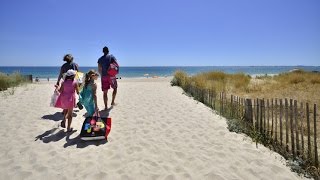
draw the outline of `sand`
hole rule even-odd
[[[53,92],[54,81],[29,84],[16,88],[11,94],[7,91],[0,94],[0,115],[1,119],[0,134],[0,171],[1,179],[142,179],[163,179],[167,180],[182,179],[286,179],[290,180],[301,179],[296,173],[290,171],[290,168],[285,165],[285,160],[278,154],[261,145],[257,148],[255,143],[245,135],[228,132],[226,120],[204,105],[183,94],[182,88],[176,87],[170,87],[170,77],[164,78],[158,78],[122,79],[118,81],[119,85],[117,104],[109,111],[109,115],[112,119],[112,128],[108,141],[88,142],[83,142],[78,138],[84,117],[85,109],[74,113],[72,126],[77,131],[67,135],[66,130],[58,126],[62,117],[60,109],[49,107],[50,99]],[[103,108],[102,93],[98,82],[98,104],[101,110]],[[107,111],[101,114],[106,115]]]

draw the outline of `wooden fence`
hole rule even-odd
[[[253,99],[243,98],[232,95],[228,95],[225,93],[217,93],[213,90],[204,90],[191,85],[184,87],[184,90],[196,99],[217,111],[224,117],[235,119],[240,119],[247,125],[247,127],[265,137],[270,139],[272,144],[276,145],[281,148],[275,150],[284,155],[284,150],[286,155],[294,158],[298,157],[317,167],[319,167],[317,139],[317,128],[319,124],[317,124],[317,104],[311,105],[307,103],[299,103],[295,100],[291,99]]]

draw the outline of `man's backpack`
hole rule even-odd
[[[115,61],[117,60],[112,60],[111,57],[112,57],[110,54],[109,58],[110,56],[109,62],[110,60],[110,64],[109,67],[107,71],[107,73],[109,76],[113,76],[113,77],[117,75],[119,72],[119,66],[117,62]]]

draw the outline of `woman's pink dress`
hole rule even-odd
[[[74,108],[76,104],[75,91],[76,83],[77,82],[69,79],[68,79],[63,82],[63,92],[61,92],[59,96],[55,105],[55,107],[61,108],[63,109],[67,109]]]

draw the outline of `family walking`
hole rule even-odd
[[[119,71],[119,67],[116,59],[113,55],[109,54],[109,50],[108,47],[103,47],[103,55],[98,60],[98,70],[99,74],[94,70],[90,70],[85,74],[84,83],[82,83],[82,78],[78,76],[79,68],[78,64],[74,63],[72,55],[68,54],[64,56],[63,61],[66,61],[61,67],[57,82],[55,83],[56,92],[59,92],[59,95],[54,106],[63,109],[63,119],[61,122],[61,127],[65,128],[67,124],[67,132],[71,132],[73,128],[71,128],[73,108],[75,108],[77,103],[76,92],[79,96],[79,103],[83,105],[87,111],[86,116],[92,116],[96,113],[99,113],[96,91],[97,91],[97,85],[95,82],[98,78],[100,73],[101,77],[101,88],[103,92],[104,110],[108,110],[108,91],[111,87],[113,90],[111,104],[111,106],[115,105],[115,100],[117,92],[117,80],[116,75]]]

